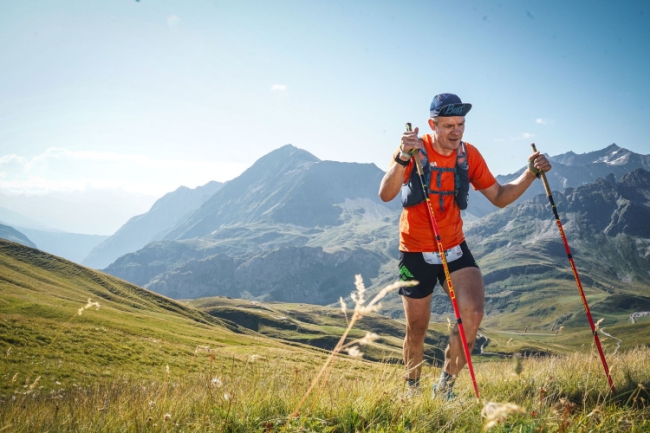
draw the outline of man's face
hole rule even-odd
[[[429,119],[429,123],[436,135],[436,141],[443,149],[450,150],[456,150],[460,144],[463,136],[465,125],[465,116],[455,116],[453,117],[437,117],[437,125],[433,119]]]

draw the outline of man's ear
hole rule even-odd
[[[428,121],[428,123],[431,129],[434,131],[436,130],[436,126],[435,122],[433,118],[429,118]]]

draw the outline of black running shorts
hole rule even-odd
[[[399,289],[399,294],[411,298],[424,298],[432,294],[438,281],[442,286],[446,279],[443,266],[442,264],[430,264],[425,261],[421,252],[400,252],[399,267],[401,281],[408,281],[415,280],[419,282],[416,286],[408,287],[403,287]],[[463,254],[460,258],[448,263],[449,270],[450,274],[460,269],[478,266],[465,241],[460,244]]]

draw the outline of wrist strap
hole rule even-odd
[[[542,173],[542,171],[538,169],[534,166],[534,160],[528,160],[528,170],[530,170],[538,179]]]
[[[398,153],[394,159],[396,163],[404,167],[406,167],[409,165],[410,161],[410,159],[405,161],[400,158],[401,153],[402,152]]]

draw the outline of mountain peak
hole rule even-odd
[[[569,166],[581,166],[589,164],[601,162],[615,165],[625,163],[624,156],[633,153],[625,149],[620,147],[613,143],[608,146],[600,150],[578,154],[572,151],[562,154],[550,157],[551,161]]]
[[[259,159],[255,164],[263,161],[265,165],[272,161],[277,162],[285,161],[293,163],[318,162],[321,160],[307,151],[294,146],[291,144],[287,144],[270,152]]]

